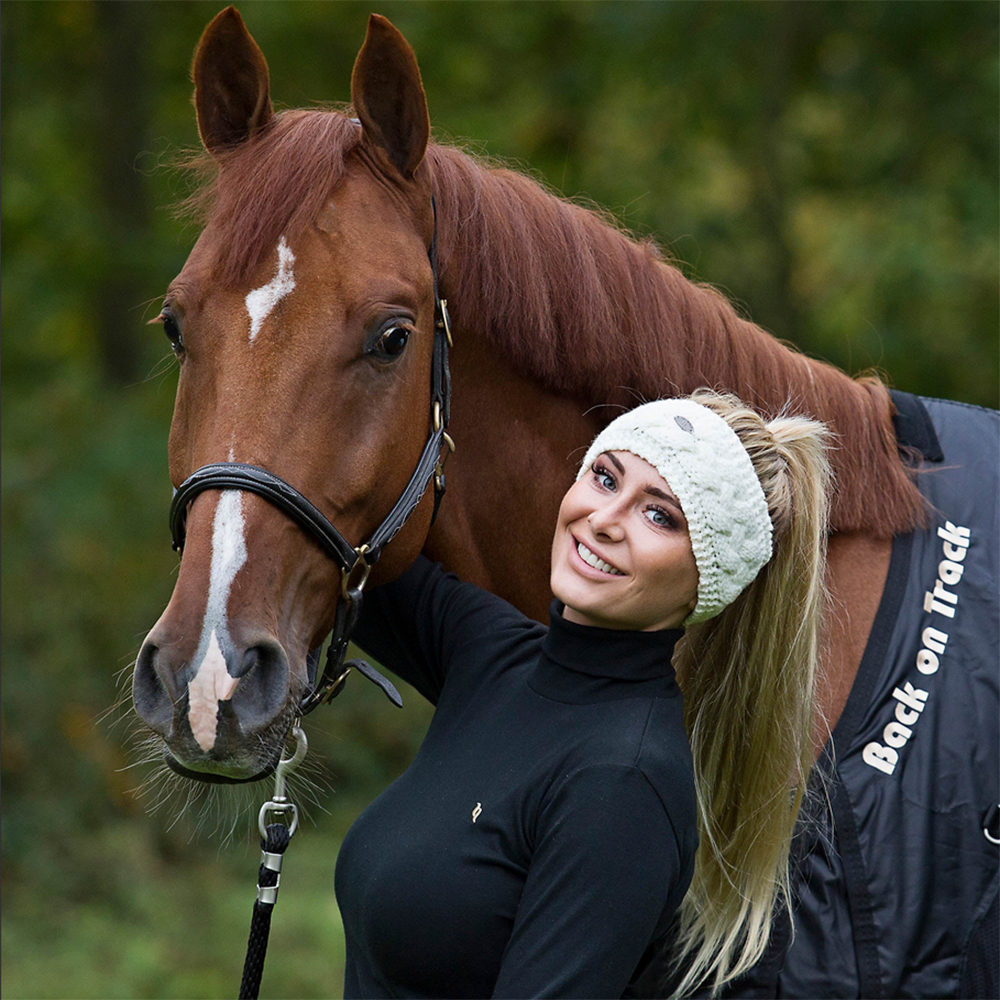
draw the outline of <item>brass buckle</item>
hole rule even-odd
[[[433,406],[433,426],[435,434],[440,432],[447,447],[442,458],[440,455],[435,465],[433,477],[436,491],[440,494],[444,489],[444,466],[449,456],[457,450],[454,440],[442,427],[442,410],[440,401],[435,400]]]
[[[453,342],[451,330],[450,318],[447,306],[447,299],[440,299],[441,320],[437,322],[438,329],[443,328],[446,336],[449,347],[453,347]]]
[[[438,493],[443,493],[445,488],[444,471],[444,467],[450,454],[454,453],[456,449],[455,443],[445,430],[443,437],[448,447],[443,453],[443,457],[439,457],[435,465],[434,474],[434,484],[435,488]]]
[[[329,687],[320,699],[320,704],[328,704],[342,692],[346,683],[346,680],[351,671],[352,667],[346,667],[333,683]]]
[[[442,426],[442,409],[440,400],[435,400],[433,404],[432,419],[434,433],[442,432],[443,439],[447,445],[449,450],[445,457],[447,460],[447,455],[456,452],[456,445],[453,439]]]
[[[372,567],[367,563],[365,556],[369,550],[369,545],[366,543],[355,549],[358,559],[350,570],[342,569],[341,592],[344,599],[348,599],[348,590],[353,589],[363,591]],[[352,585],[351,581],[356,571],[360,567],[362,576]]]

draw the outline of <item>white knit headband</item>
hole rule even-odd
[[[696,607],[683,624],[702,622],[722,612],[754,579],[772,555],[772,526],[764,493],[749,456],[736,434],[717,413],[689,399],[667,399],[646,403],[618,417],[595,438],[585,457],[577,478],[584,476],[600,453],[625,450],[647,461],[666,480],[680,502],[687,524],[699,578]]]

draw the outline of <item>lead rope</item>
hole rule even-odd
[[[307,738],[297,723],[291,731],[296,743],[294,752],[290,758],[282,758],[276,767],[274,796],[262,805],[258,818],[262,852],[258,876],[257,893],[253,908],[245,962],[238,1000],[257,1000],[265,960],[272,913],[277,899],[283,856],[299,825],[298,808],[286,796],[285,784],[287,776],[304,758],[308,748]],[[289,822],[266,822],[270,813],[285,817]]]

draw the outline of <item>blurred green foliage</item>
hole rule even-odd
[[[128,704],[99,720],[128,684],[131,658],[168,599],[175,562],[167,540],[166,440],[175,374],[161,331],[144,327],[194,239],[167,210],[186,191],[171,159],[197,142],[187,69],[200,32],[221,3],[15,2],[2,4],[2,514],[3,993],[4,997],[223,996],[236,991],[257,862],[246,831],[261,790],[216,801],[207,831],[238,812],[237,835],[221,847],[203,835],[182,794],[150,817],[144,810],[162,794],[153,769],[130,768]],[[719,285],[763,327],[854,372],[877,365],[898,388],[996,406],[998,391],[998,19],[995,5],[983,3],[391,3],[379,5],[417,50],[437,135],[463,141],[474,151],[514,160],[560,192],[606,206],[638,234],[654,234],[692,276]],[[308,726],[323,772],[312,777],[313,816],[290,852],[264,985],[265,996],[339,996],[343,946],[331,879],[338,842],[357,811],[405,766],[418,744],[429,712],[411,692],[402,714],[357,684]],[[242,12],[270,62],[273,95],[279,107],[348,99],[351,68],[371,6],[352,3],[253,3]]]

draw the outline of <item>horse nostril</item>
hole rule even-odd
[[[288,670],[287,659],[281,646],[277,643],[259,643],[247,650],[242,659],[240,669],[240,682],[232,697],[232,705],[243,729],[254,728],[269,724],[284,705],[288,692]]]
[[[239,667],[233,675],[238,678],[242,677],[253,669],[257,664],[261,657],[261,652],[260,647],[252,647],[246,651]]]
[[[157,658],[160,650],[154,645],[147,642],[143,646],[136,661],[133,679],[133,698],[135,709],[140,718],[151,728],[162,735],[168,735],[173,723],[173,701],[166,689],[157,670]]]

